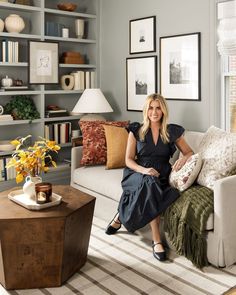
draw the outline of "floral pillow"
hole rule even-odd
[[[201,154],[194,154],[187,160],[185,164],[180,170],[176,171],[172,171],[170,175],[169,180],[170,185],[176,188],[180,191],[184,191],[192,185],[196,179],[200,171],[202,164],[202,159],[200,155]]]
[[[107,160],[107,148],[106,144],[105,131],[102,125],[108,125],[120,127],[127,127],[130,121],[80,121],[79,123],[83,138],[83,153],[80,165],[81,164],[86,166],[93,165],[106,164]]]
[[[199,152],[201,154],[203,161],[203,165],[201,170],[198,176],[197,182],[201,185],[205,186],[213,190],[214,182],[217,180],[227,176],[232,175],[235,170],[236,166],[236,134],[227,132],[214,126],[211,126],[204,135],[199,147]]]

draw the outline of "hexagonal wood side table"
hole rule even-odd
[[[64,282],[84,265],[86,261],[95,202],[95,198],[69,186],[64,186],[54,186],[52,191],[62,196],[62,202],[60,205],[39,211],[31,211],[9,200],[7,196],[11,190],[0,193],[0,283],[7,289],[43,288],[60,286]]]

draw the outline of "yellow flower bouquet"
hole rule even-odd
[[[25,142],[32,136],[30,135],[12,141],[11,144],[15,145],[16,149],[12,155],[12,157],[6,167],[8,168],[15,167],[16,173],[16,182],[19,183],[23,181],[28,175],[33,177],[38,176],[43,172],[48,172],[50,164],[56,168],[56,164],[53,160],[49,152],[56,152],[56,153],[60,150],[60,146],[54,141],[47,140],[40,137],[41,140],[35,141],[35,143],[31,146],[26,147]]]

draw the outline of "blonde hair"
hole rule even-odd
[[[139,136],[141,141],[143,141],[150,127],[150,121],[148,117],[148,112],[150,105],[152,101],[159,101],[161,110],[163,114],[162,118],[161,119],[160,134],[161,138],[164,143],[168,143],[169,141],[169,134],[167,130],[167,125],[169,113],[168,114],[168,109],[166,101],[164,97],[158,94],[150,94],[146,99],[143,110],[143,124],[139,131]]]

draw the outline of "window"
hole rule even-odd
[[[222,77],[223,81],[222,85],[223,87],[222,96],[223,111],[222,115],[223,119],[223,127],[227,130],[231,132],[236,132],[236,55],[231,55],[233,56],[226,56],[222,57],[223,66]]]
[[[221,74],[222,78],[222,115],[222,127],[228,131],[232,132],[236,132],[236,29],[236,0],[230,1],[219,2],[217,5],[218,19],[219,23],[218,26],[218,30],[219,40],[217,46],[218,46],[218,50],[221,56],[222,64],[222,70]]]

